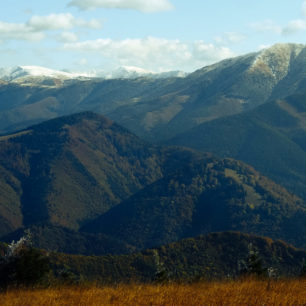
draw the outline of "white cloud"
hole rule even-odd
[[[136,10],[141,12],[150,13],[163,11],[167,11],[173,9],[173,5],[167,0],[73,0],[68,3],[68,6],[73,6],[77,7],[82,10],[85,10],[101,8],[126,9]]]
[[[85,58],[80,59],[77,63],[77,65],[86,66],[88,64],[88,60]]]
[[[75,33],[71,32],[62,32],[58,37],[57,35],[57,40],[60,42],[66,43],[71,42],[76,42],[78,39],[78,37]]]
[[[33,31],[33,29],[24,24],[20,24],[1,22],[0,20],[0,39],[3,40],[11,40],[9,39],[24,40],[37,41],[42,39],[45,37],[44,33],[40,32]]]
[[[274,22],[273,21],[268,19],[261,22],[252,23],[251,22],[250,27],[259,32],[271,32],[277,34],[281,34],[282,32],[282,27],[278,25]]]
[[[306,1],[304,1],[302,5],[302,13],[305,17],[306,15]]]
[[[261,22],[251,24],[250,26],[254,29],[259,32],[271,32],[275,34],[282,35],[291,35],[297,33],[297,32],[306,30],[306,20],[300,19],[296,19],[298,20],[293,20],[291,21],[286,25],[282,27],[276,24],[272,21],[268,20]]]
[[[192,70],[196,68],[210,64],[234,55],[228,48],[222,47],[218,47],[212,44],[206,44],[202,41],[198,41],[193,43],[185,43],[178,40],[168,40],[160,38],[150,37],[140,39],[127,39],[123,40],[101,39],[72,43],[66,43],[63,49],[84,52],[96,52],[111,61],[116,65],[123,65],[136,66],[155,71],[164,71],[176,69],[188,70]]]
[[[271,45],[264,44],[260,44],[262,45],[259,45],[257,49],[260,51],[261,50],[263,50],[271,47]]]
[[[18,24],[14,23],[0,22],[0,40],[24,40],[37,41],[41,40],[46,37],[44,31],[61,30],[70,30],[76,27],[95,28],[101,27],[101,23],[95,19],[88,21],[81,19],[76,18],[69,13],[65,14],[51,14],[47,16],[33,16],[25,23]],[[70,41],[72,41],[72,36],[70,33]],[[67,34],[63,34],[64,36],[68,37]]]
[[[69,13],[64,14],[51,14],[47,16],[35,16],[31,17],[27,24],[27,25],[35,31],[54,30],[60,30],[58,29],[68,30],[77,27],[98,28],[102,25],[96,20],[86,21],[82,19],[78,19]]]
[[[287,35],[293,34],[299,31],[301,31],[306,30],[306,20],[298,19],[296,20],[291,21],[283,28],[282,33],[282,34]]]
[[[282,32],[283,35],[289,35],[297,33],[297,32],[306,30],[306,19],[296,19],[291,21],[287,24],[287,25],[283,27]],[[305,0],[302,4],[302,14],[305,18],[306,16],[306,2]]]
[[[203,60],[205,62],[210,63],[220,61],[220,60],[234,56],[233,52],[228,48],[226,47],[217,47],[213,44],[206,44],[202,41],[198,41],[193,44],[193,56],[199,61]]]
[[[246,39],[246,36],[240,33],[232,32],[229,32],[225,33],[221,36],[215,37],[215,41],[220,44],[227,44],[238,43]]]
[[[24,13],[28,15],[32,15],[33,14],[33,10],[29,8],[25,9],[24,8],[23,13]]]
[[[277,24],[271,20],[267,20],[260,22],[250,24],[251,27],[257,31],[262,32],[271,32],[275,34],[284,35],[292,35],[300,31],[305,31],[306,29],[306,19],[296,19],[288,22],[285,26],[281,26]],[[302,14],[305,18],[306,16],[306,2],[305,0],[302,4]]]

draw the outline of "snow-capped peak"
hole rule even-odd
[[[60,71],[47,68],[38,66],[20,66],[21,69],[29,74],[29,75],[34,76],[38,76],[55,77],[60,76],[69,78],[73,78],[82,76],[86,77],[91,76],[86,73],[73,73],[64,71]]]
[[[127,79],[133,79],[141,77],[145,77],[157,79],[158,78],[179,77],[184,77],[188,74],[187,73],[182,71],[172,71],[160,72],[155,72],[138,67],[132,66],[121,66],[116,69],[112,71],[108,72],[103,71],[97,72],[96,73],[97,77],[100,77],[108,79],[116,79],[120,78]]]
[[[12,81],[28,77],[41,77],[58,78],[71,79],[81,77],[90,77],[90,75],[85,73],[73,73],[62,71],[55,70],[39,66],[16,66],[18,67],[5,68],[1,68],[0,71],[0,79],[7,81]]]
[[[137,67],[131,66],[121,66],[112,71],[108,72],[101,73],[100,76],[104,77],[108,79],[123,78],[135,78],[143,76],[153,75],[155,73],[154,72]]]
[[[154,72],[147,70],[144,69],[139,67],[131,66],[122,66],[118,68],[117,67],[117,71],[122,71],[133,72],[141,74],[149,74],[154,73]]]

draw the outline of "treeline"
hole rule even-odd
[[[306,251],[297,249],[280,241],[273,241],[267,238],[233,232],[211,234],[194,238],[187,239],[158,248],[132,254],[122,255],[89,256],[71,255],[60,253],[51,253],[33,248],[30,242],[30,233],[16,242],[1,246],[0,271],[0,284],[2,288],[14,286],[35,285],[46,286],[64,284],[96,283],[103,284],[112,284],[128,282],[191,282],[200,280],[235,279],[243,275],[255,275],[259,277],[297,277],[306,275],[305,261],[306,257]]]

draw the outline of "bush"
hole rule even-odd
[[[306,263],[304,262],[303,262],[300,274],[300,277],[306,278]]]
[[[27,286],[39,284],[43,279],[50,271],[50,265],[48,257],[39,250],[35,249],[31,247],[31,236],[29,231],[26,236],[22,237],[19,241],[10,243],[4,256],[0,257],[0,287],[5,288],[9,286]]]

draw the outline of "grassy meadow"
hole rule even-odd
[[[268,281],[254,280],[215,282],[202,282],[190,284],[168,284],[164,285],[144,284],[136,284],[98,287],[100,286],[85,287],[69,286],[57,288],[41,289],[13,289],[0,293],[1,306],[26,305],[103,305],[216,305],[306,305],[306,279],[299,280],[286,280],[272,281],[269,286]]]

